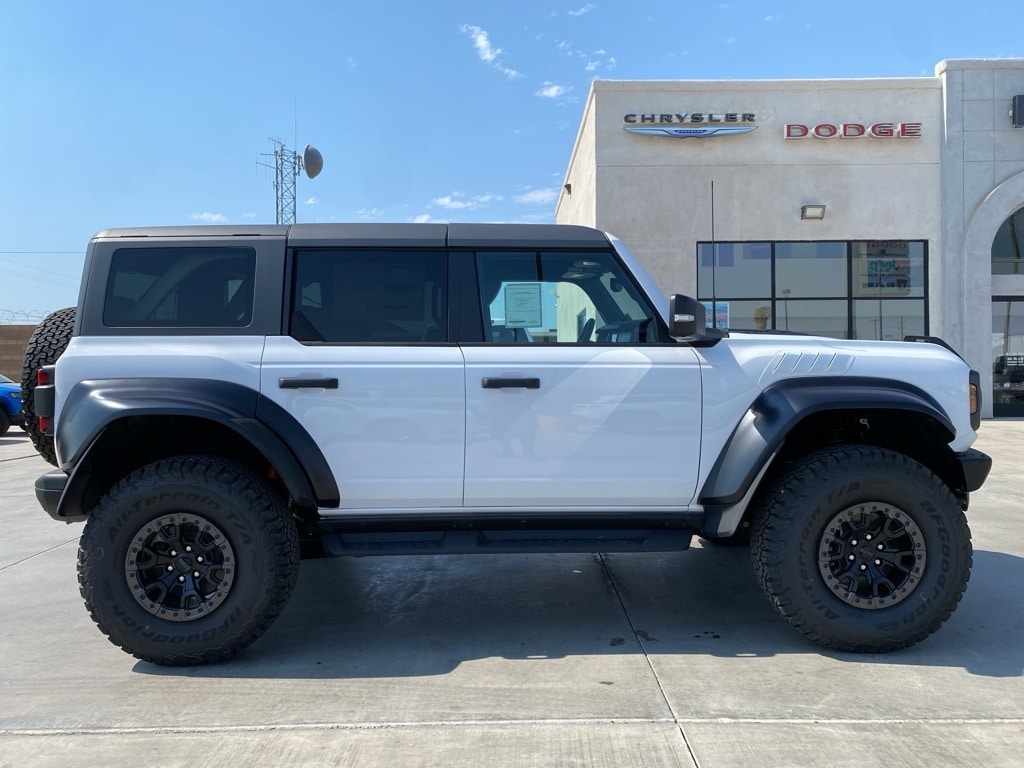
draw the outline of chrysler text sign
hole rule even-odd
[[[635,134],[675,138],[701,138],[748,133],[756,129],[754,113],[742,113],[684,112],[682,113],[630,113],[623,116],[623,127],[625,131]]]
[[[785,139],[803,139],[810,137],[821,139],[839,138],[844,139],[870,138],[877,139],[914,139],[922,137],[922,124],[918,122],[879,122],[874,124],[851,123],[821,123],[814,125],[795,123],[786,123],[784,130]]]

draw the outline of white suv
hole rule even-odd
[[[757,577],[781,615],[821,645],[856,652],[904,648],[936,630],[956,607],[968,580],[972,548],[963,510],[990,469],[990,458],[971,449],[980,415],[977,374],[941,344],[861,342],[769,333],[722,332],[705,327],[702,304],[683,296],[665,297],[621,242],[594,229],[567,226],[400,224],[125,229],[100,232],[89,244],[79,307],[42,323],[26,359],[28,426],[43,453],[59,467],[36,481],[39,502],[57,520],[86,522],[79,555],[80,586],[92,616],[112,641],[137,657],[163,664],[195,664],[227,659],[257,638],[280,613],[293,587],[301,553],[344,555],[552,551],[650,551],[686,549],[694,534],[721,540],[750,538]]]

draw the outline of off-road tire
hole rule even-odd
[[[972,563],[970,532],[961,506],[945,484],[927,468],[903,454],[879,447],[854,445],[822,449],[799,460],[762,498],[753,520],[751,547],[755,576],[774,607],[794,627],[824,647],[847,652],[888,652],[913,645],[937,630],[949,618],[965,591]]]
[[[242,465],[216,457],[186,456],[161,460],[138,469],[117,483],[101,500],[88,518],[78,552],[78,574],[81,594],[94,621],[113,643],[139,659],[166,666],[188,666],[219,662],[232,657],[260,637],[283,611],[295,584],[299,561],[298,531],[282,500],[265,480]],[[200,552],[228,553],[218,568],[223,589],[216,587],[197,605],[181,606],[172,599],[178,578],[183,582],[210,566],[211,557],[196,557]],[[163,570],[173,571],[166,580],[160,576]],[[156,594],[168,583],[166,595]]]
[[[12,423],[10,418],[6,411],[3,407],[0,407],[0,437],[4,436],[10,428]]]
[[[55,311],[42,320],[30,336],[23,361],[21,385],[24,417],[24,428],[39,454],[48,462],[56,466],[57,462],[52,435],[46,435],[39,429],[35,411],[34,393],[36,385],[36,374],[40,368],[54,364],[65,350],[71,338],[76,314],[76,307],[70,307]]]

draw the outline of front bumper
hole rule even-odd
[[[955,455],[962,468],[965,484],[965,491],[972,492],[979,489],[986,480],[992,465],[992,459],[986,454],[973,448]]]

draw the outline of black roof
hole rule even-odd
[[[224,225],[123,228],[102,230],[93,239],[142,238],[266,237],[287,237],[290,246],[337,246],[446,247],[528,247],[542,245],[550,247],[591,248],[608,245],[605,235],[596,229],[574,225],[538,224],[414,223],[317,223],[288,225]]]

